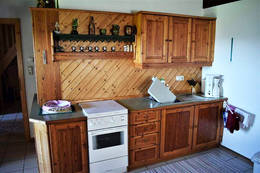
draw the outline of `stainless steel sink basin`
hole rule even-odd
[[[192,95],[188,94],[190,95],[182,95],[178,96],[178,100],[183,101],[181,102],[186,101],[202,101],[209,100],[209,98],[204,97],[196,95]]]

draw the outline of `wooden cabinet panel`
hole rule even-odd
[[[195,107],[194,131],[193,138],[193,149],[201,149],[216,145],[221,141],[219,141],[220,125],[221,116],[222,103],[217,103],[213,104],[209,104],[201,105]]]
[[[168,40],[169,45],[168,58],[168,62],[189,62],[190,60],[190,55],[191,35],[191,23],[192,19],[190,18],[173,17],[169,17],[169,42]]]
[[[152,133],[154,134],[149,134],[144,136],[140,136],[132,138],[131,138],[129,142],[130,142],[130,150],[135,149],[141,148],[154,145],[158,145],[159,143],[159,133]]]
[[[153,111],[149,111],[135,112],[130,114],[129,116],[130,120],[130,124],[137,124],[151,122],[160,120],[160,111],[156,111],[152,110]]]
[[[88,166],[86,144],[87,146],[86,131],[86,123],[82,121],[83,122],[78,122],[59,124],[52,124],[49,126],[50,138],[50,142],[52,158],[52,168],[53,172],[58,173],[67,173],[71,172],[80,173],[84,173],[88,171]]]
[[[54,29],[56,21],[58,21],[58,11],[53,11],[37,9],[31,9],[32,16],[33,30],[33,35],[34,51],[36,75],[37,91],[38,103],[41,105],[48,100],[59,99],[61,98],[60,79],[59,62],[52,62],[52,58],[51,34]],[[46,64],[44,64],[44,56],[46,59]]]
[[[175,155],[188,153],[191,149],[192,141],[192,130],[193,126],[194,108],[193,106],[189,106],[191,107],[187,107],[175,109],[167,109],[163,111],[162,119],[161,132],[161,150],[160,155],[161,157],[165,157],[174,156]]]
[[[152,162],[157,160],[158,158],[159,153],[158,146],[151,146],[153,147],[149,147],[136,150],[130,151],[130,166],[135,167],[133,166],[138,166],[145,165]]]
[[[201,19],[193,19],[192,28],[192,42],[191,61],[194,62],[211,62],[212,60],[213,55],[211,54],[213,53],[212,49],[214,48],[214,44],[212,42],[213,36],[214,38],[214,34],[213,32],[215,31],[213,27],[214,26],[216,26],[212,24],[216,21],[214,21]]]
[[[143,26],[142,31],[143,29],[142,36],[142,52],[144,59],[144,63],[163,63],[167,62],[167,57],[166,59],[167,53],[167,44],[165,44],[168,37],[168,17],[166,16],[146,15],[143,15]]]
[[[152,133],[156,133],[159,132],[160,128],[160,126],[159,122],[152,122],[154,123],[139,124],[141,125],[130,126],[130,137],[140,136]]]

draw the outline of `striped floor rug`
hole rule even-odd
[[[158,166],[154,165],[154,166],[147,167],[146,170],[140,171],[143,173],[247,173],[252,172],[252,166],[246,161],[240,158],[235,155],[233,155],[229,152],[219,148],[216,148],[202,153],[196,154],[192,156],[187,156],[180,160],[174,160],[162,163]]]

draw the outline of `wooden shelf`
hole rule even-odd
[[[127,58],[132,59],[134,56],[133,52],[55,52],[53,56],[53,61],[71,60],[80,59],[112,59],[123,58]]]
[[[76,35],[68,34],[59,34],[53,33],[53,36],[54,40],[60,41],[86,41],[95,42],[99,41],[104,42],[104,41],[111,42],[109,41],[117,42],[115,41],[124,42],[134,42],[135,40],[135,36],[133,35],[129,36],[113,35],[94,35],[80,34]]]

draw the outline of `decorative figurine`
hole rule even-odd
[[[76,35],[78,35],[77,26],[78,28],[78,20],[76,17],[74,20],[73,18],[72,25],[72,29],[71,34]]]
[[[115,52],[116,48],[115,46],[112,46],[111,49],[112,52]]]
[[[80,46],[80,52],[84,52],[84,47],[82,46]]]
[[[60,32],[59,23],[57,22],[55,23],[55,27],[54,31],[56,34],[60,34]]]
[[[95,30],[94,17],[92,16],[90,16],[89,30],[89,35],[95,35]]]
[[[37,7],[40,8],[55,8],[55,5],[54,0],[38,0]]]
[[[99,47],[97,46],[94,47],[95,51],[95,52],[99,52]]]
[[[106,35],[106,29],[100,29],[100,35]]]
[[[128,36],[132,35],[133,33],[133,27],[129,25],[126,25],[125,28],[125,35]]]
[[[119,35],[120,26],[116,24],[115,24],[111,26],[113,27],[112,28],[111,31],[112,35]]]
[[[107,47],[105,46],[102,47],[103,52],[107,52]]]
[[[76,46],[72,46],[72,48],[71,46],[72,52],[76,52]]]
[[[93,50],[93,49],[90,45],[88,48],[89,53],[90,52],[94,51]]]

